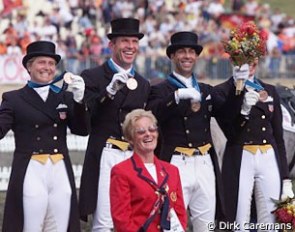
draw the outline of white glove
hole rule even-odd
[[[120,72],[122,73],[115,73],[112,78],[111,82],[109,84],[106,88],[107,92],[113,96],[117,93],[117,91],[121,89],[126,83],[128,79],[128,74],[126,73]]]
[[[233,76],[235,83],[238,80],[243,80],[245,82],[249,77],[249,73],[250,73],[249,69],[249,65],[248,64],[244,64],[240,67],[238,66],[234,66],[233,71]]]
[[[85,85],[85,83],[82,77],[77,75],[72,74],[70,75],[70,79],[68,82],[67,80],[68,86],[67,90],[73,93],[73,98],[77,103],[81,103],[83,99],[84,95]]]
[[[282,192],[281,196],[281,200],[284,201],[288,199],[286,198],[293,198],[294,196],[294,194],[292,186],[292,181],[290,179],[287,179],[283,180]]]
[[[195,102],[200,102],[201,100],[201,95],[199,91],[198,91],[194,88],[181,88],[177,90],[176,95],[179,99],[190,99],[194,101]],[[176,100],[177,102],[177,99]]]
[[[241,109],[241,114],[245,115],[249,115],[250,112],[253,105],[254,106],[258,101],[260,96],[259,93],[253,90],[246,92],[244,96],[243,103]]]

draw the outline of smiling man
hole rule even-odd
[[[120,18],[112,21],[111,26],[112,32],[106,36],[110,39],[109,46],[112,52],[111,58],[106,61],[102,66],[97,67],[83,71],[81,75],[84,79],[86,87],[84,100],[89,108],[91,115],[91,130],[83,168],[80,191],[80,207],[81,219],[86,220],[89,214],[93,214],[93,222],[92,231],[111,231],[113,227],[110,211],[109,195],[110,175],[111,168],[116,164],[130,157],[132,153],[129,145],[124,139],[121,126],[125,118],[125,115],[134,109],[145,107],[150,89],[149,82],[137,73],[134,69],[133,64],[139,49],[139,41],[144,35],[139,32],[139,20],[131,18]]]
[[[160,158],[173,164],[179,168],[183,191],[185,206],[189,208],[194,232],[200,231],[204,232],[209,230],[208,224],[214,222],[216,213],[218,212],[217,216],[221,216],[223,211],[221,206],[220,181],[220,172],[217,161],[216,153],[212,145],[212,140],[210,130],[210,119],[213,114],[213,108],[210,95],[212,88],[209,84],[199,83],[196,76],[193,72],[197,59],[203,48],[198,43],[198,36],[192,32],[179,32],[172,35],[171,42],[166,51],[167,55],[171,60],[174,69],[164,82],[152,87],[147,108],[152,110],[159,122],[162,139]],[[219,206],[216,211],[216,204]]]

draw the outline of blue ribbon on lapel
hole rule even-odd
[[[148,177],[142,175],[142,168],[137,167],[133,156],[132,155],[131,159],[134,168],[138,173],[138,177],[144,180],[153,186],[156,190],[164,199],[164,200],[161,206],[159,206],[161,211],[161,217],[160,224],[162,229],[165,229],[170,230],[170,220],[168,219],[169,207],[169,200],[167,192],[165,189],[165,186],[168,180],[169,176],[165,169],[163,167],[163,171],[167,174],[166,175],[160,186],[153,180],[148,178]],[[154,219],[157,214],[156,210],[152,215],[151,213],[148,219],[147,219],[143,225],[138,231],[139,232],[146,232],[150,224]],[[157,200],[153,208],[159,203],[158,200]]]
[[[181,88],[187,88],[175,75],[171,74],[170,74],[167,79],[170,83],[171,84],[176,87]],[[200,92],[200,88],[196,78],[193,72],[192,77],[192,86],[199,92]]]
[[[107,63],[110,68],[114,73],[118,73],[118,71],[111,60],[109,59],[108,58]],[[134,77],[135,75],[135,71],[133,67],[132,67],[129,73],[130,75],[130,76]]]
[[[261,85],[256,77],[254,77],[254,82],[252,82],[248,80],[246,80],[245,85],[249,86],[253,88],[258,91],[260,91],[264,89]]]
[[[57,86],[56,84],[64,79],[63,78],[63,77],[66,72],[65,70],[63,73],[59,75],[49,83],[43,84],[37,83],[29,80],[28,83],[27,83],[30,88],[38,88],[42,87],[47,86],[49,85],[51,90],[56,93],[58,93],[65,89],[66,89],[67,85],[65,82],[63,82],[61,87]]]

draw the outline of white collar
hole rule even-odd
[[[132,65],[129,69],[126,69],[128,70],[124,69],[116,63],[114,61],[111,57],[110,60],[111,61],[118,72],[129,73],[130,73],[132,69]]]
[[[188,77],[185,77],[180,74],[175,72],[176,71],[173,71],[173,75],[183,83],[184,83],[186,87],[193,87],[192,82],[192,76]]]

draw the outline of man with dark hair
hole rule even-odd
[[[171,40],[171,44],[167,47],[166,52],[173,65],[173,72],[169,75],[165,81],[152,87],[148,103],[147,109],[151,109],[158,119],[162,138],[160,158],[170,162],[179,168],[184,196],[185,206],[189,208],[194,231],[209,231],[209,223],[214,223],[216,212],[218,212],[218,216],[222,215],[221,202],[220,171],[210,132],[210,122],[213,108],[210,95],[212,88],[210,85],[198,82],[197,78],[193,72],[197,58],[202,51],[203,47],[198,44],[198,36],[192,32],[179,32],[172,35]],[[216,211],[216,203],[219,209]]]
[[[112,52],[111,58],[106,61],[103,65],[95,68],[83,71],[81,75],[84,79],[86,85],[85,96],[84,100],[88,106],[91,114],[91,130],[81,179],[80,198],[80,207],[81,219],[86,220],[89,214],[93,214],[93,220],[92,231],[111,231],[113,227],[110,211],[109,192],[111,168],[116,164],[128,158],[132,155],[130,147],[123,137],[121,126],[127,113],[136,108],[144,108],[146,104],[150,88],[149,82],[137,73],[134,69],[133,63],[138,52],[139,46],[139,41],[144,35],[139,32],[139,20],[131,18],[122,18],[111,21],[112,32],[106,36],[110,39],[109,46]]]

